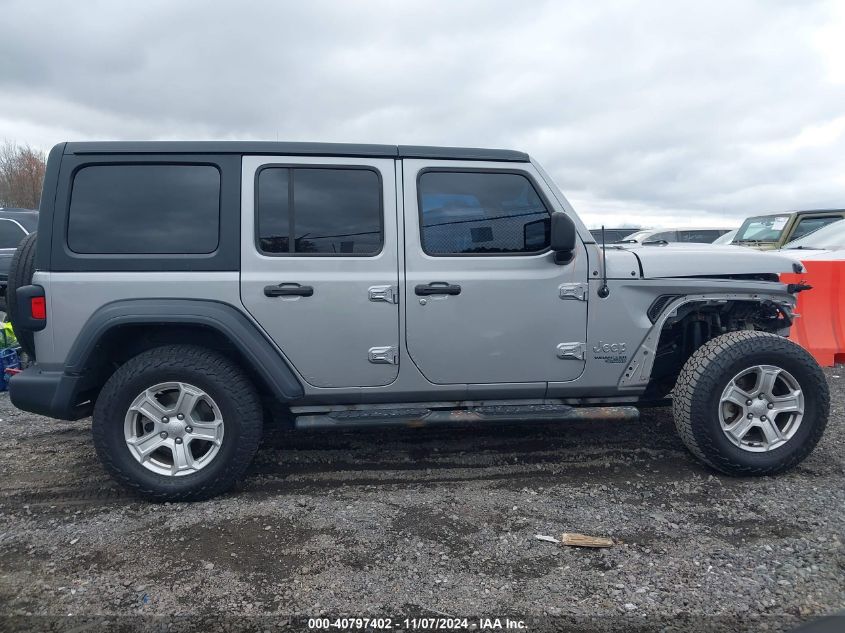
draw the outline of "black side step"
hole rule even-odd
[[[543,405],[510,405],[482,406],[454,409],[402,408],[384,408],[341,410],[318,414],[304,414],[296,417],[294,426],[298,429],[351,428],[400,426],[415,427],[456,424],[510,422],[555,421],[566,422],[588,420],[635,421],[639,418],[639,410],[630,406],[615,406],[575,407],[557,404]]]

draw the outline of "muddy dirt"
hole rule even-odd
[[[646,410],[638,423],[601,422],[502,427],[295,433],[271,427],[248,477],[232,493],[204,503],[155,505],[134,498],[111,481],[98,464],[89,436],[90,421],[56,422],[14,410],[4,393],[0,403],[0,630],[49,630],[156,627],[161,630],[215,629],[296,630],[307,627],[307,617],[329,616],[393,617],[394,629],[415,630],[405,617],[467,617],[467,626],[483,627],[483,617],[525,621],[525,630],[579,629],[789,630],[800,622],[845,609],[845,376],[845,368],[826,370],[832,393],[832,416],[825,438],[810,458],[791,473],[771,478],[741,479],[722,476],[694,461],[677,438],[668,409]],[[559,536],[563,531],[613,537],[618,545],[604,550],[574,549],[536,540],[535,534]]]

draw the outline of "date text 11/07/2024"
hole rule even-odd
[[[309,618],[307,624],[309,630],[339,630],[343,631],[362,630],[450,630],[527,630],[527,626],[524,620],[508,618],[484,617],[475,619],[454,617],[376,618],[343,617],[339,618]]]

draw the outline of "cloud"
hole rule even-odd
[[[737,224],[744,215],[778,209],[845,206],[845,78],[841,42],[845,40],[845,10],[825,2],[543,2],[465,1],[277,2],[41,2],[0,0],[0,11],[9,27],[0,40],[0,137],[46,146],[67,139],[234,138],[495,146],[522,148],[540,160],[590,225],[637,221],[643,224]]]

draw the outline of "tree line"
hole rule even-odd
[[[35,209],[39,207],[42,185],[46,164],[46,157],[45,153],[28,145],[22,145],[9,141],[4,141],[0,146],[0,207],[16,207],[30,209]]]

